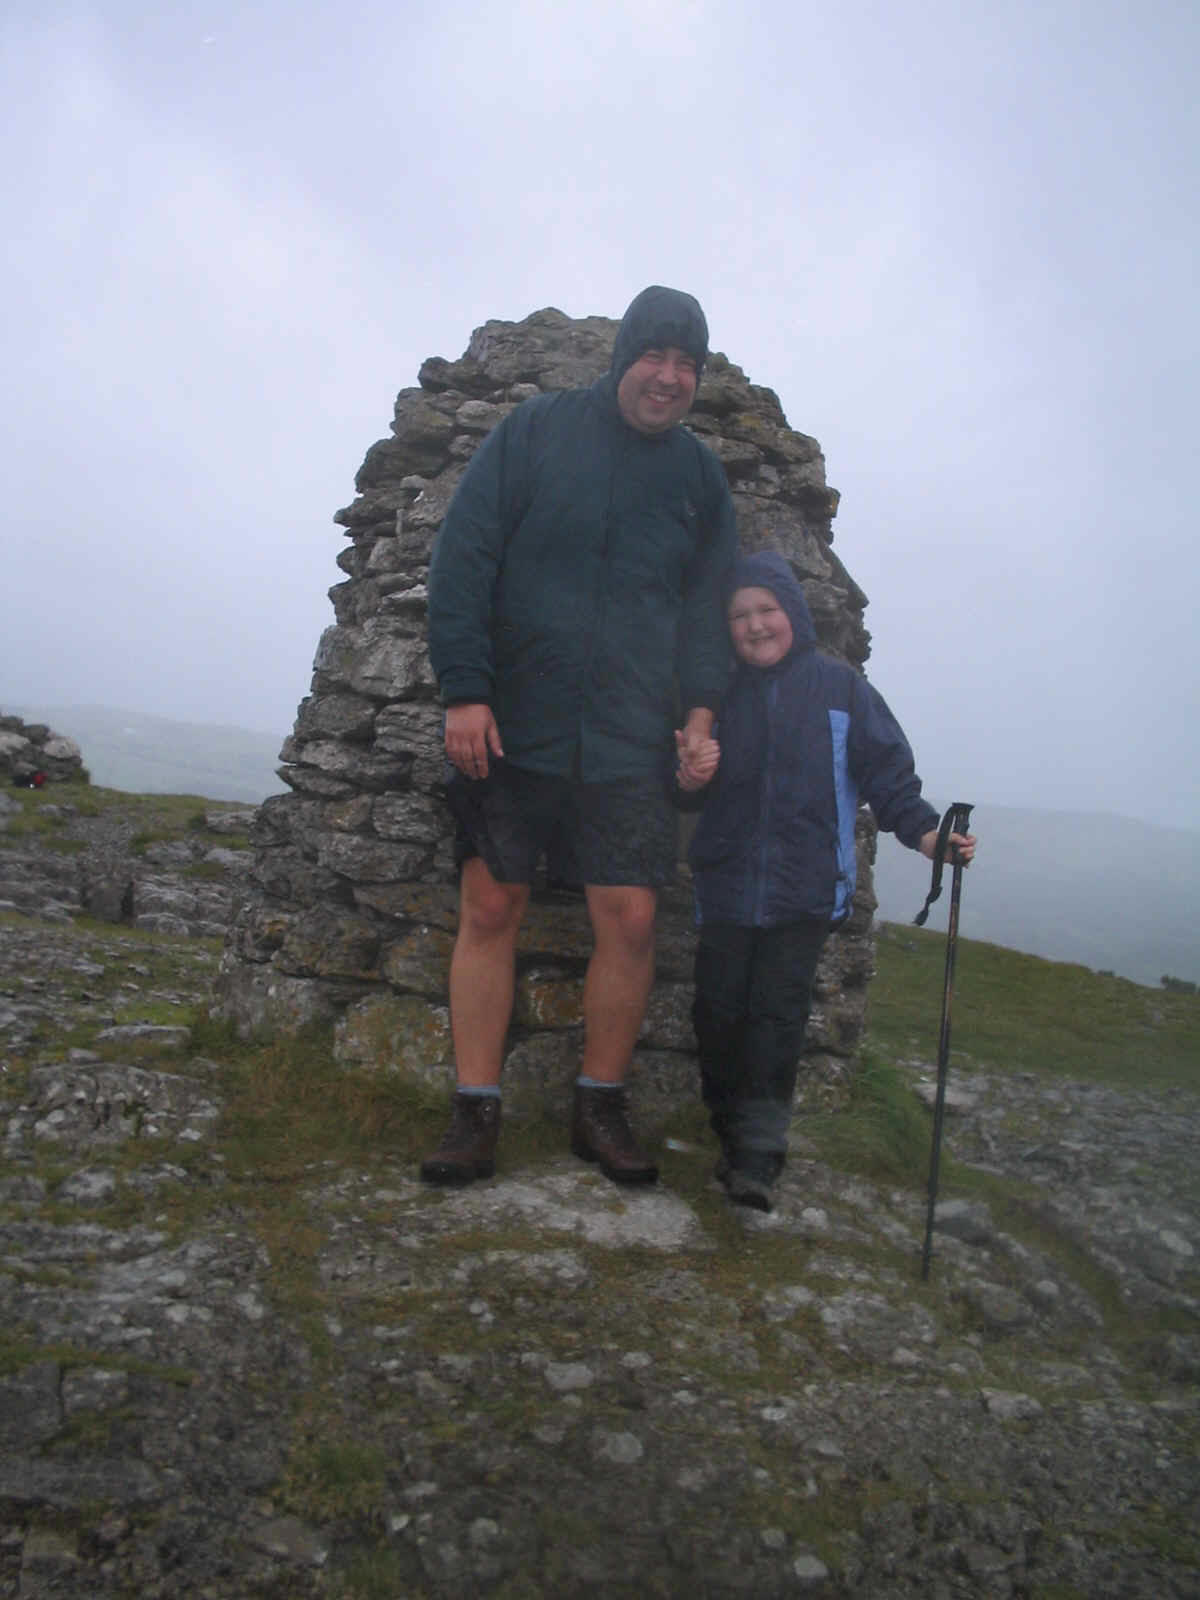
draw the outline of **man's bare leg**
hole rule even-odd
[[[587,886],[586,893],[595,942],[584,990],[585,1045],[581,1076],[575,1090],[571,1149],[583,1159],[596,1162],[611,1180],[627,1184],[654,1183],[658,1170],[638,1145],[628,1121],[623,1082],[643,1019],[654,977],[654,931],[656,895],[653,890],[635,886]]]
[[[451,1121],[438,1148],[420,1164],[421,1179],[432,1184],[465,1184],[494,1173],[501,1104],[498,1090],[506,1033],[512,1009],[516,939],[529,894],[528,886],[497,883],[481,858],[472,858],[464,865],[461,882],[459,927],[450,969],[450,1007],[459,1085],[453,1099]]]
[[[472,857],[464,864],[461,875],[459,926],[451,961],[449,981],[450,1013],[460,1087],[492,1086],[499,1083],[505,1041],[513,1004],[516,940],[529,897],[529,885],[502,883],[494,878],[482,858]]]
[[[586,976],[583,1001],[585,1040],[582,1073],[596,1082],[622,1083],[644,1018],[654,978],[655,950],[654,942],[657,895],[653,889],[637,886],[587,886],[585,890],[595,943]]]

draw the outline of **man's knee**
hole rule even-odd
[[[587,890],[588,906],[594,933],[598,942],[616,941],[631,953],[643,954],[652,951],[654,944],[657,898],[655,890],[634,886],[590,886]]]
[[[516,935],[528,900],[529,890],[527,885],[498,882],[480,858],[473,858],[464,865],[461,882],[459,922],[460,931],[478,939],[490,939]]]

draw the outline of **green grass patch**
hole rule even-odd
[[[111,1351],[95,1351],[64,1343],[41,1343],[31,1330],[13,1327],[0,1331],[0,1376],[11,1376],[36,1363],[53,1362],[65,1369],[99,1369],[153,1377],[178,1386],[189,1387],[195,1379],[190,1369],[163,1363],[157,1363]]]
[[[980,941],[958,940],[951,1018],[951,1064],[974,1063],[1008,1071],[1030,1071],[1046,1077],[1062,1076],[1127,1088],[1200,1088],[1200,995],[1151,989],[1077,965],[1050,961]],[[946,935],[884,923],[877,943],[878,975],[869,990],[867,1044],[881,1056],[895,1060],[919,1056],[932,1063],[937,1057],[945,965]]]
[[[411,1585],[411,1559],[381,1543],[375,1548],[356,1552],[349,1561],[343,1574],[334,1580],[337,1600],[396,1600],[400,1596],[417,1596]],[[527,1591],[532,1600],[542,1600],[543,1590],[539,1587]]]
[[[321,1163],[375,1165],[383,1158],[415,1164],[440,1138],[448,1117],[451,1083],[449,1077],[444,1088],[416,1082],[397,1073],[348,1067],[334,1059],[332,1030],[323,1023],[264,1043],[239,1042],[225,1024],[197,1019],[192,1050],[221,1061],[226,1110],[218,1135],[232,1174],[276,1182],[292,1180]],[[503,1160],[506,1171],[533,1166],[564,1149],[565,1133],[561,1125],[536,1116],[505,1119]]]
[[[40,791],[13,791],[13,797],[21,804],[23,817],[13,816],[9,822],[9,833],[27,824],[43,830],[67,827],[71,819],[47,814],[45,808],[71,808],[81,817],[100,817],[113,813],[143,834],[165,839],[181,838],[206,830],[208,813],[250,809],[243,803],[213,801],[197,795],[147,794],[132,793],[76,782],[54,784]]]
[[[1200,1567],[1200,1536],[1180,1528],[1176,1514],[1156,1502],[1139,1504],[1134,1515],[1103,1531],[1100,1536],[1103,1542],[1120,1551],[1147,1549],[1178,1563],[1194,1574]]]
[[[216,862],[200,861],[181,868],[180,876],[190,879],[205,881],[224,881],[227,875],[226,869]]]
[[[60,837],[67,824],[67,819],[50,814],[44,814],[26,804],[20,814],[13,814],[8,817],[7,825],[0,835],[0,844],[9,848],[18,848],[32,844],[66,854],[72,847],[72,842]]]
[[[83,841],[57,836],[34,826],[22,827],[18,821],[18,826],[0,834],[0,849],[18,850],[28,844],[35,844],[37,849],[45,851],[53,855],[68,856],[77,856],[87,848]]]
[[[517,1574],[506,1579],[494,1591],[494,1600],[545,1600],[546,1592],[539,1578],[523,1574]]]
[[[866,1049],[842,1110],[807,1120],[804,1132],[814,1145],[821,1160],[838,1170],[884,1184],[914,1187],[923,1185],[928,1175],[931,1117],[899,1070],[875,1049]]]
[[[220,1059],[219,1086],[226,1103],[215,1135],[227,1181],[220,1202],[245,1207],[269,1252],[272,1268],[268,1288],[273,1299],[300,1322],[315,1359],[322,1362],[333,1353],[323,1318],[331,1302],[316,1280],[316,1262],[326,1236],[325,1227],[315,1220],[302,1186],[319,1179],[323,1171],[336,1180],[350,1167],[375,1165],[381,1154],[422,1142],[414,1127],[430,1133],[438,1117],[420,1091],[392,1076],[345,1069],[333,1059],[331,1030],[318,1024],[294,1036],[259,1045],[238,1042],[223,1024],[199,1025],[195,1042],[203,1053]]]
[[[228,1156],[231,1173],[279,1182],[294,1179],[320,1162],[344,1163],[375,1160],[382,1152],[413,1151],[438,1134],[446,1113],[446,1100],[393,1074],[349,1069],[335,1061],[329,1027],[316,1024],[296,1035],[242,1048],[225,1068],[223,1086],[228,1099],[220,1131],[221,1147]]]
[[[369,1525],[377,1524],[382,1517],[386,1490],[387,1456],[379,1446],[338,1436],[329,1430],[327,1418],[316,1418],[311,1433],[306,1432],[293,1449],[281,1481],[279,1498],[282,1505],[301,1517],[319,1523],[343,1519]]]
[[[144,856],[150,846],[155,844],[176,842],[180,836],[177,831],[169,828],[149,828],[137,832],[130,837],[128,848],[132,854]]]

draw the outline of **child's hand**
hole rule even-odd
[[[683,730],[676,730],[675,735],[678,758],[677,779],[680,788],[686,792],[692,792],[701,788],[711,781],[718,767],[720,750],[717,740],[709,738],[694,743],[690,751]]]
[[[951,832],[948,837],[949,845],[957,848],[959,861],[964,867],[969,865],[975,854],[977,841],[974,835]],[[918,850],[931,860],[935,859],[937,851],[938,829],[932,829],[919,840]],[[952,863],[954,858],[948,850],[946,859]]]

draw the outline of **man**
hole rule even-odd
[[[575,1091],[571,1149],[619,1183],[651,1183],[658,1175],[629,1128],[623,1082],[653,983],[656,890],[674,875],[676,824],[667,789],[678,701],[684,714],[678,757],[685,768],[709,735],[730,668],[721,589],[736,547],[733,510],[722,468],[713,454],[679,423],[690,409],[708,351],[706,318],[695,298],[655,285],[634,298],[617,332],[609,375],[588,388],[539,396],[518,407],[488,436],[470,463],[440,530],[429,575],[430,655],[446,710],[447,797],[456,818],[461,876],[459,927],[450,970],[450,1007],[458,1080],[449,1129],[420,1172],[427,1183],[461,1183],[492,1174],[500,1117],[500,1072],[512,1004],[517,936],[540,854],[565,838],[584,891],[595,943],[584,986],[585,1053]]]

